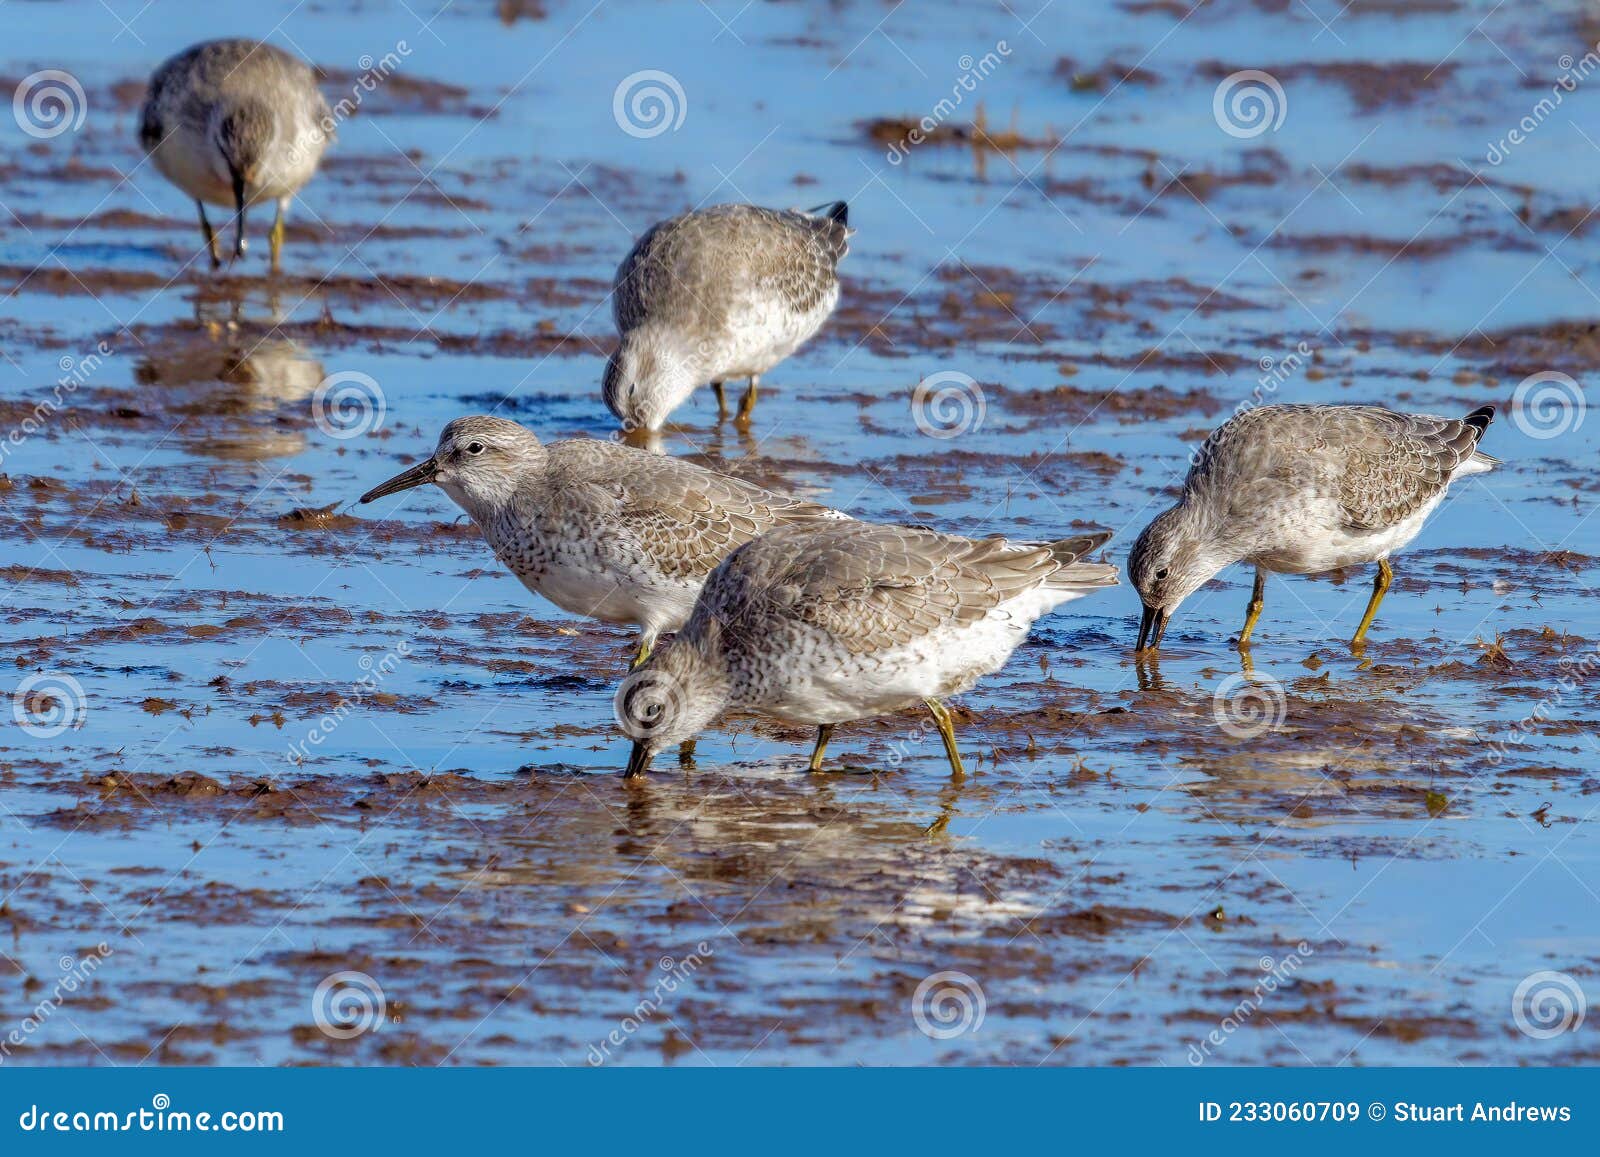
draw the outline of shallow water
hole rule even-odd
[[[1585,1034],[1520,1032],[1511,1010],[1519,983],[1546,969],[1596,986],[1595,716],[1595,420],[1578,402],[1541,413],[1510,404],[1528,374],[1593,372],[1597,284],[1589,200],[1600,96],[1585,75],[1548,115],[1533,109],[1600,38],[1600,21],[1583,5],[1208,3],[826,5],[566,4],[507,23],[504,5],[368,3],[353,8],[266,2],[223,28],[212,4],[27,3],[0,77],[66,69],[85,90],[84,123],[48,140],[13,132],[0,175],[0,405],[9,431],[68,377],[60,410],[4,447],[5,636],[20,694],[0,754],[0,1029],[25,1028],[4,1063],[1571,1063],[1594,1053]],[[1246,680],[1233,647],[1251,575],[1230,570],[1186,604],[1155,672],[1131,663],[1137,601],[1127,587],[1068,605],[960,706],[972,775],[953,788],[934,732],[916,714],[840,729],[834,775],[806,775],[807,736],[744,720],[702,737],[694,765],[627,785],[609,700],[630,640],[531,600],[433,490],[352,509],[354,496],[427,451],[450,416],[497,409],[551,437],[611,432],[596,384],[612,335],[605,289],[632,236],[659,216],[724,199],[807,206],[841,197],[856,228],[841,309],[819,338],[771,374],[749,435],[718,423],[707,393],[680,411],[665,448],[871,516],[980,533],[1113,528],[1112,561],[1169,498],[1202,434],[1251,398],[1374,402],[1450,414],[1500,404],[1484,445],[1504,466],[1458,486],[1406,554],[1363,657],[1343,647],[1367,598],[1367,574],[1273,581]],[[283,278],[264,277],[264,219],[248,263],[217,277],[196,266],[193,210],[140,160],[134,134],[142,78],[186,42],[221,33],[264,36],[321,64],[332,101],[388,53],[399,66],[363,100],[294,215]],[[989,53],[995,61],[944,123],[1020,133],[1012,151],[927,142],[893,162],[867,122],[928,116]],[[1268,71],[1284,90],[1282,124],[1253,138],[1225,133],[1212,111],[1218,83],[1241,68]],[[612,114],[619,81],[646,68],[669,72],[683,92],[678,128],[630,136]],[[318,383],[343,372],[368,375],[384,402],[343,438],[313,420]],[[909,402],[919,379],[946,370],[976,383],[955,437],[925,434]],[[371,1011],[354,1035],[317,1027],[318,984],[348,971]],[[1282,697],[1281,719],[1245,739],[1226,713]],[[60,978],[93,955],[95,977],[26,1029]],[[1496,165],[1485,154],[1529,115],[1540,123]],[[76,725],[46,736],[51,693]]]

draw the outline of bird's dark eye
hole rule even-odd
[[[644,710],[644,715],[647,720],[655,720],[661,716],[663,709],[661,704],[655,703],[647,705]]]
[[[472,441],[465,448],[467,453],[473,455],[480,455],[485,452],[485,447],[483,443],[479,441]]]
[[[1169,569],[1164,567],[1157,570],[1154,577],[1159,581],[1164,580],[1168,577]]]

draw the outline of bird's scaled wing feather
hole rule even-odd
[[[621,533],[632,538],[666,575],[684,578],[704,578],[735,549],[776,527],[840,518],[836,512],[818,504],[791,497],[676,459],[641,453],[596,442],[582,471],[590,487],[600,490]]]
[[[842,523],[769,536],[758,543],[752,560],[764,564],[762,573],[743,576],[764,590],[759,605],[825,630],[852,653],[864,654],[911,642],[945,627],[975,623],[1002,603],[1045,582],[1058,567],[1047,546],[1017,546],[997,539],[975,541],[911,528],[855,523]],[[784,559],[791,538],[804,549]]]
[[[1333,502],[1345,526],[1356,531],[1382,530],[1401,522],[1444,490],[1454,470],[1473,454],[1479,431],[1463,420],[1399,413],[1379,407],[1340,405],[1275,405],[1248,410],[1221,426],[1200,449],[1184,486],[1191,491],[1209,489],[1221,497],[1230,519],[1258,519],[1264,506],[1284,502],[1298,509],[1323,501]]]
[[[1375,408],[1361,408],[1349,413],[1341,444],[1348,455],[1339,490],[1340,505],[1349,527],[1364,530],[1379,530],[1398,524],[1444,491],[1454,471],[1472,456],[1480,432],[1461,420],[1421,415],[1401,414]]]

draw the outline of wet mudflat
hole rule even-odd
[[[270,5],[243,28],[181,3],[123,33],[99,4],[30,4],[35,36],[0,62],[7,90],[43,68],[70,71],[85,93],[82,125],[48,138],[15,132],[0,171],[0,513],[9,546],[0,591],[12,706],[0,742],[0,1032],[4,1064],[1569,1063],[1593,1059],[1592,1034],[1570,1031],[1571,990],[1600,984],[1595,523],[1597,429],[1580,390],[1600,351],[1591,172],[1598,96],[1580,72],[1600,27],[1579,3],[1511,14],[1487,4],[1116,4],[1027,6],[755,6],[721,24],[701,5],[555,3],[541,13],[459,3],[435,14],[380,2],[349,12]],[[1483,446],[1505,465],[1459,485],[1407,553],[1363,655],[1344,647],[1368,597],[1369,573],[1273,581],[1247,669],[1233,647],[1252,576],[1231,570],[1187,603],[1156,666],[1132,662],[1137,600],[1128,587],[1071,603],[956,709],[971,774],[952,785],[936,732],[917,714],[839,729],[829,775],[805,774],[806,734],[742,718],[702,737],[693,762],[627,785],[610,699],[631,639],[531,599],[432,489],[357,508],[354,496],[427,451],[449,417],[495,410],[552,437],[612,432],[597,386],[612,334],[605,290],[630,237],[660,216],[724,199],[801,206],[847,198],[856,229],[839,312],[817,340],[772,373],[750,431],[719,423],[708,392],[680,411],[661,448],[869,516],[979,534],[1113,528],[1112,562],[1171,496],[1199,439],[1243,403],[1332,399],[1446,413],[1501,405]],[[262,252],[220,276],[200,267],[192,210],[140,160],[134,132],[143,75],[167,53],[206,34],[271,34],[323,66],[328,97],[363,96],[291,224],[284,276],[267,278]],[[612,99],[625,78],[649,68],[672,74],[677,128],[619,124]],[[1215,97],[1243,69],[1274,77],[1282,122],[1257,133]],[[942,404],[913,408],[916,383],[938,373]],[[388,53],[399,66],[366,92],[359,78]]]

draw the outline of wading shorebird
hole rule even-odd
[[[735,548],[774,528],[848,518],[826,506],[789,497],[681,460],[605,441],[576,439],[543,444],[531,431],[512,421],[486,415],[453,419],[442,431],[432,456],[361,495],[361,504],[432,482],[471,517],[498,558],[527,588],[570,613],[642,629],[635,667],[648,658],[660,634],[677,630],[689,616],[706,577]]]
[[[1179,502],[1152,521],[1133,543],[1128,574],[1144,605],[1135,649],[1142,652],[1158,649],[1168,621],[1184,599],[1230,563],[1243,562],[1256,566],[1254,589],[1238,644],[1245,649],[1262,610],[1267,573],[1312,574],[1375,561],[1379,565],[1370,599],[1350,645],[1359,650],[1394,575],[1389,557],[1416,537],[1455,479],[1491,470],[1499,461],[1476,448],[1493,417],[1495,407],[1483,406],[1461,419],[1400,413],[1373,405],[1268,405],[1236,416],[1208,436],[1187,476]]]
[[[655,224],[637,242],[616,273],[612,306],[621,344],[605,368],[602,387],[606,407],[630,430],[655,432],[699,384],[711,383],[722,415],[727,411],[722,385],[726,380],[749,379],[737,416],[747,423],[755,403],[760,377],[818,331],[836,306],[840,292],[836,266],[848,249],[847,205],[842,200],[805,212],[729,204],[698,210]]]
[[[623,683],[616,696],[617,717],[634,744],[625,776],[643,775],[658,750],[691,739],[724,710],[750,710],[819,729],[809,768],[818,771],[834,726],[924,703],[936,722],[954,778],[965,775],[950,714],[941,700],[966,690],[1003,665],[1040,616],[1069,600],[1118,584],[1115,566],[1081,561],[1110,537],[1109,533],[1086,534],[1047,544],[957,537],[923,529],[849,521],[784,527],[737,549],[711,574],[684,629]]]
[[[279,270],[287,209],[293,197],[312,178],[333,135],[333,118],[309,65],[273,46],[247,39],[225,39],[198,44],[167,60],[152,76],[140,123],[140,142],[162,175],[197,202],[201,229],[215,269],[222,264],[221,246],[205,212],[206,203],[231,209],[235,226],[234,259],[246,252],[246,208],[267,201],[276,202],[276,215],[270,236],[271,269]]]

